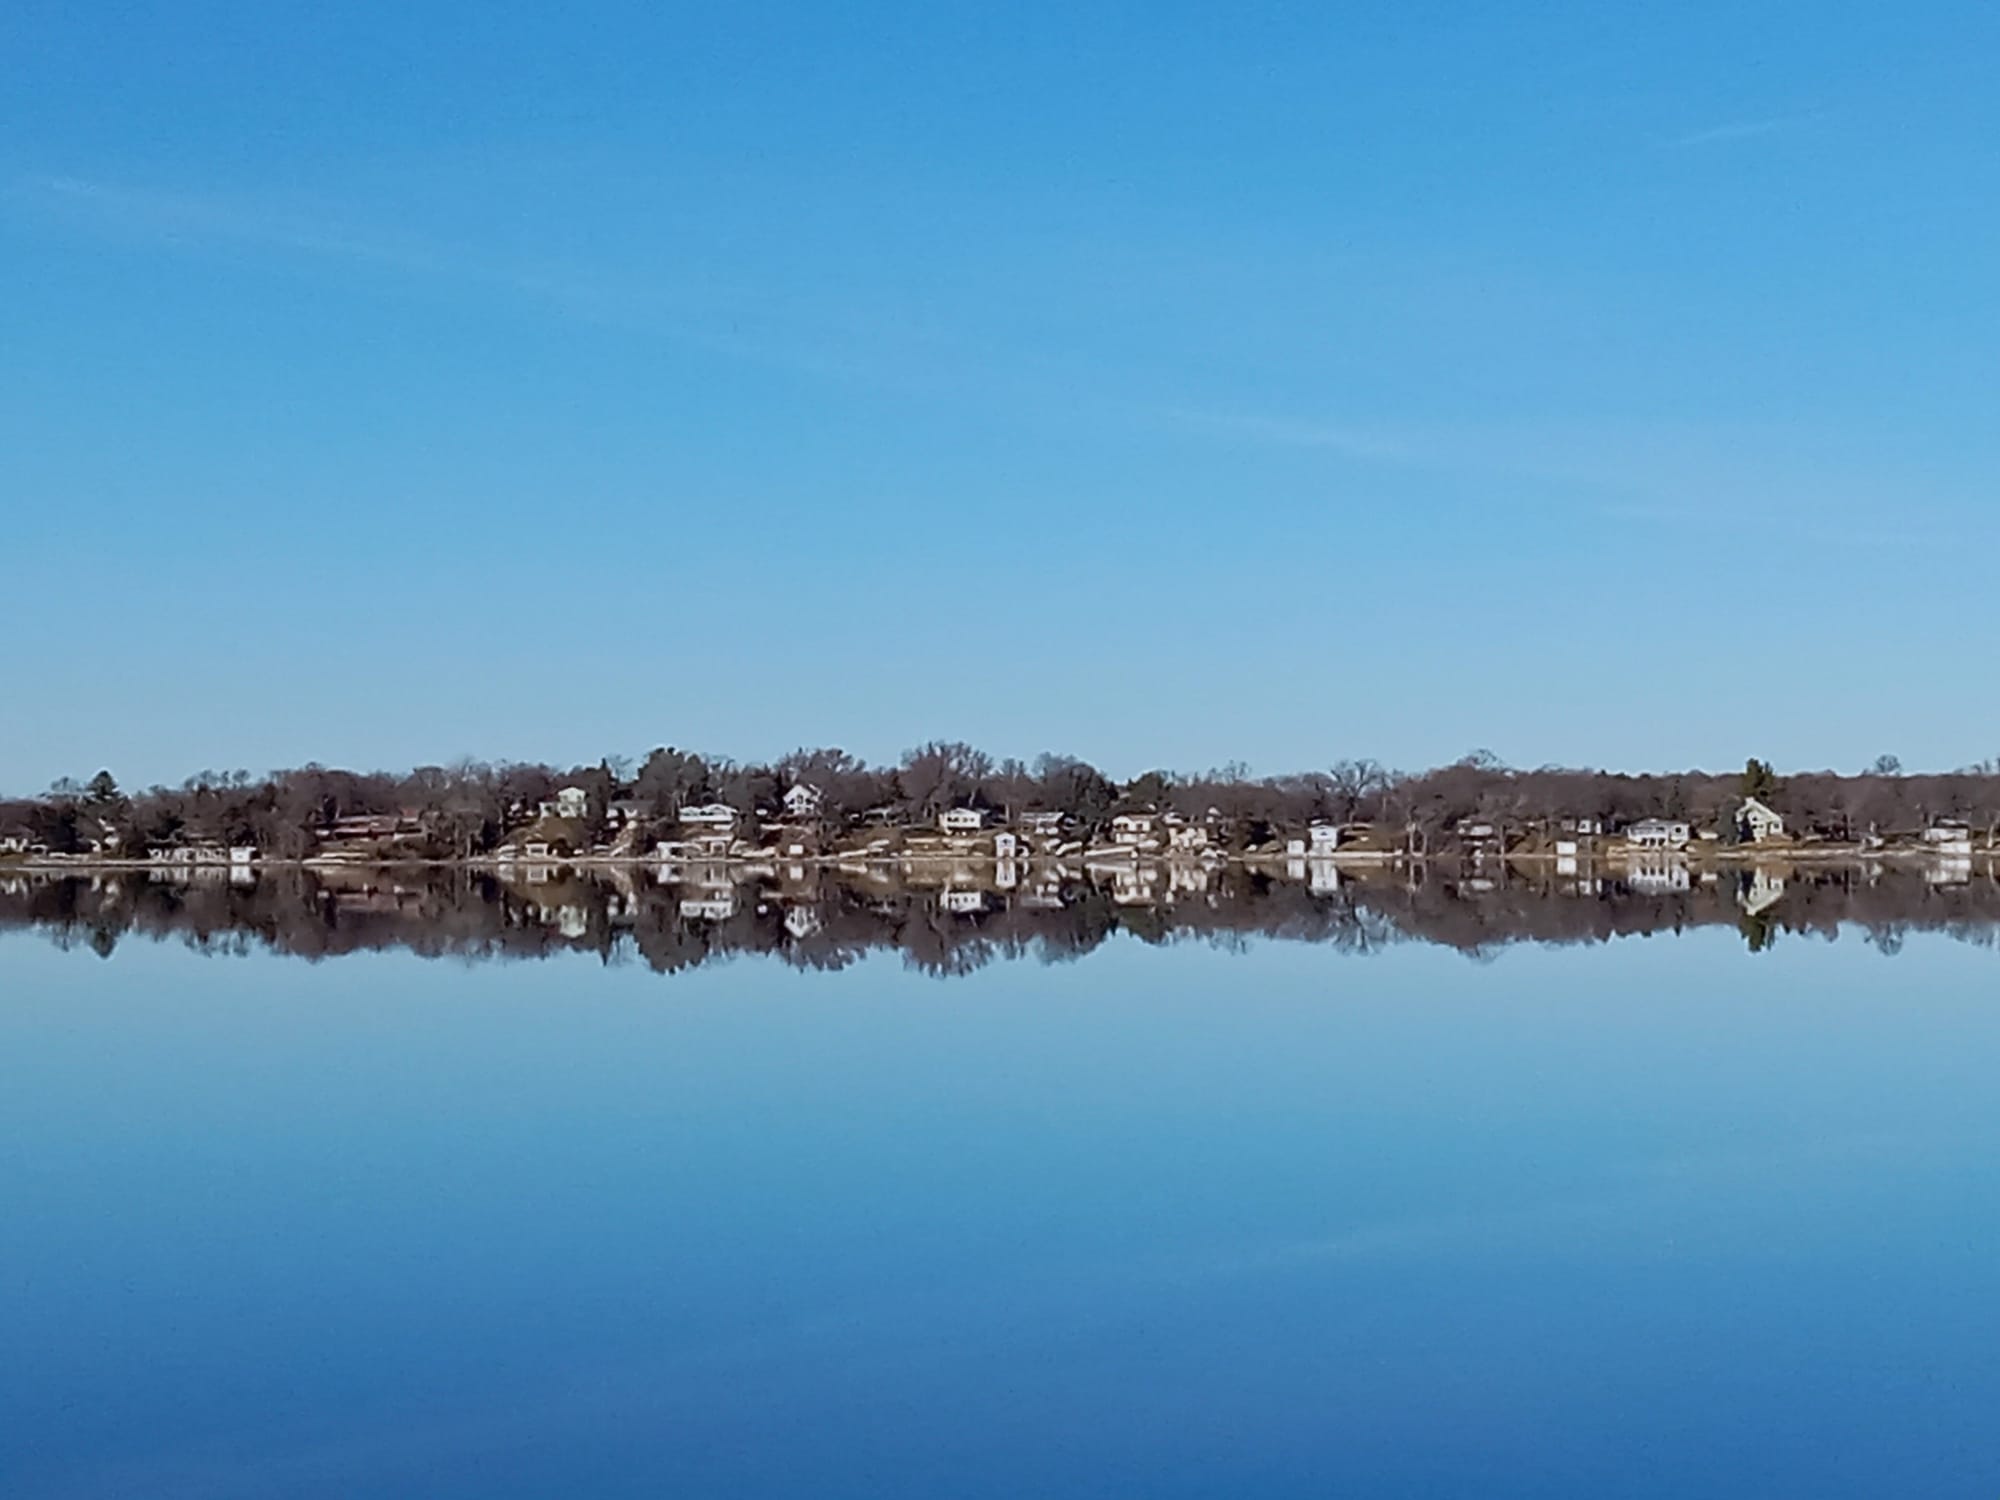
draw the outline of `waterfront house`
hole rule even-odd
[[[1929,852],[1940,856],[1969,857],[1972,852],[1972,831],[1969,824],[1957,819],[1936,819],[1924,831],[1923,838]]]
[[[1176,853],[1191,855],[1203,853],[1209,847],[1210,839],[1207,828],[1200,825],[1183,823],[1168,829],[1167,840],[1169,849]]]
[[[939,818],[939,828],[946,834],[967,834],[979,832],[984,827],[985,815],[980,809],[968,807],[947,809]]]
[[[1746,798],[1738,810],[1736,820],[1740,834],[1749,842],[1760,843],[1783,837],[1785,833],[1785,821],[1781,815],[1756,798]]]
[[[824,806],[824,793],[816,786],[797,782],[783,794],[782,802],[785,815],[793,820],[805,821],[818,818]]]
[[[1001,831],[994,836],[994,857],[999,860],[1011,860],[1018,857],[1020,850],[1019,836],[1011,831]]]
[[[636,824],[645,816],[645,805],[634,799],[619,799],[610,802],[606,809],[606,821],[609,828],[616,830]]]
[[[1575,835],[1579,837],[1593,837],[1601,835],[1604,831],[1602,819],[1586,816],[1564,817],[1560,820],[1559,828],[1562,833]]]
[[[1636,848],[1680,850],[1685,848],[1691,839],[1691,827],[1685,820],[1654,818],[1646,818],[1629,825],[1623,833],[1627,843]]]
[[[1310,854],[1317,856],[1330,855],[1338,849],[1341,837],[1340,825],[1325,821],[1315,821],[1308,826],[1308,849]]]
[[[1125,813],[1113,817],[1109,822],[1111,843],[1131,848],[1156,847],[1158,842],[1158,818],[1152,813]]]
[[[1032,811],[1021,814],[1018,820],[1021,831],[1038,840],[1053,840],[1061,835],[1066,816],[1060,812],[1046,811]]]
[[[542,817],[569,820],[580,820],[587,817],[589,812],[589,795],[586,789],[572,785],[559,789],[553,798],[539,803],[539,813]]]
[[[677,815],[679,823],[685,826],[721,830],[733,829],[739,816],[735,808],[720,802],[705,803],[682,807]]]
[[[419,825],[414,818],[393,814],[352,814],[336,818],[326,828],[325,837],[335,841],[392,838],[402,833],[418,831]]]
[[[24,830],[18,831],[11,830],[0,835],[0,856],[24,856],[28,854],[33,843],[32,836]]]

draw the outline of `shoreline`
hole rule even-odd
[[[1772,846],[1767,844],[1684,851],[1619,849],[1585,856],[1536,851],[1485,856],[1358,850],[1311,854],[1257,851],[1184,855],[1106,847],[1067,855],[1003,857],[986,852],[828,853],[792,855],[771,851],[698,858],[663,859],[655,855],[569,855],[539,859],[497,859],[490,855],[448,858],[408,856],[261,858],[246,862],[209,861],[109,860],[92,856],[0,858],[0,873],[111,873],[222,874],[268,870],[338,871],[404,868],[453,869],[498,873],[514,870],[560,868],[646,869],[685,866],[797,866],[818,867],[959,865],[1072,866],[1119,868],[1138,865],[1279,868],[1298,863],[1366,868],[1455,865],[1468,870],[1563,864],[1580,869],[1835,864],[1892,864],[1991,863],[2000,859],[2000,849],[1984,848],[1965,853],[1942,853],[1917,847],[1869,848],[1857,845]]]

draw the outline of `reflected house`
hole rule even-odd
[[[1684,850],[1692,837],[1690,824],[1683,820],[1655,818],[1646,818],[1630,825],[1623,831],[1626,842],[1634,848],[1645,850]]]
[[[1969,884],[1973,868],[1971,856],[1940,856],[1925,862],[1924,875],[1926,883],[1934,887],[1953,886]]]
[[[824,806],[824,795],[819,787],[803,783],[796,783],[783,794],[782,803],[786,817],[800,821],[808,821],[818,818]]]
[[[1559,876],[1574,876],[1578,873],[1581,847],[1579,840],[1574,836],[1560,836],[1554,841],[1555,873]]]
[[[1021,866],[1016,860],[1004,859],[996,862],[995,871],[995,886],[998,891],[1013,891],[1019,884],[1021,873]]]
[[[1207,894],[1211,881],[1211,872],[1208,866],[1196,862],[1176,861],[1168,866],[1168,890],[1172,896]]]
[[[1136,864],[1120,868],[1112,872],[1111,893],[1114,903],[1120,905],[1154,905],[1158,899],[1156,888],[1160,874],[1159,867],[1149,864]]]
[[[679,915],[685,920],[723,921],[733,917],[737,910],[737,900],[733,887],[698,896],[682,898],[678,904]]]
[[[1766,867],[1758,866],[1752,869],[1748,878],[1740,887],[1738,893],[1738,904],[1745,913],[1752,916],[1760,915],[1778,902],[1785,894],[1787,883],[1783,875]]]
[[[1339,891],[1342,879],[1338,862],[1328,858],[1309,858],[1307,862],[1308,872],[1308,891],[1315,895],[1330,895]]]
[[[1664,852],[1654,852],[1631,862],[1626,872],[1627,884],[1634,892],[1649,895],[1684,894],[1692,889],[1691,868],[1685,860]]]
[[[1753,797],[1744,799],[1736,814],[1737,827],[1743,838],[1752,843],[1764,843],[1784,836],[1786,826],[1783,817],[1760,800]]]
[[[1061,877],[1053,872],[1048,872],[1020,894],[1019,903],[1024,909],[1037,910],[1062,910],[1065,905]]]
[[[946,810],[939,817],[939,828],[943,833],[957,835],[976,834],[984,828],[985,816],[982,810],[970,807],[959,807]]]

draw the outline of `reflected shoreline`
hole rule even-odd
[[[1240,863],[1146,860],[1047,862],[937,859],[879,864],[792,861],[775,863],[422,865],[152,868],[82,872],[0,870],[0,931],[27,931],[108,956],[128,936],[175,939],[212,953],[266,951],[313,959],[385,949],[482,959],[531,958],[578,951],[671,973],[740,954],[765,954],[798,968],[841,969],[874,952],[897,952],[908,965],[940,976],[968,973],[998,959],[1073,960],[1120,934],[1151,943],[1194,940],[1227,947],[1255,938],[1318,943],[1359,955],[1406,942],[1442,946],[1484,960],[1515,944],[1569,945],[1715,926],[1734,928],[1752,953],[1793,935],[1830,938],[1851,927],[1880,952],[1895,953],[1908,931],[1927,931],[1986,946],[2000,940],[2000,881],[1987,861],[1831,863],[1820,861],[1696,864],[1671,858],[1561,868],[1553,861],[1404,865],[1310,858]]]

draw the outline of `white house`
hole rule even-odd
[[[1924,831],[1923,838],[1930,851],[1940,856],[1967,857],[1972,854],[1972,831],[1968,824],[1960,820],[1940,819],[1935,821]]]
[[[1316,856],[1330,855],[1339,848],[1341,830],[1337,824],[1323,821],[1316,821],[1308,826],[1308,844],[1310,853]]]
[[[1019,856],[1019,838],[1014,832],[1003,831],[995,834],[995,858],[999,860],[1011,860]]]
[[[968,807],[950,808],[940,815],[939,826],[942,831],[949,834],[977,833],[984,826],[985,816],[980,809]]]
[[[1209,833],[1205,826],[1183,823],[1168,830],[1168,847],[1176,853],[1189,854],[1199,854],[1208,848],[1210,841]]]
[[[1687,821],[1655,818],[1645,818],[1626,827],[1624,836],[1629,845],[1644,849],[1684,849],[1691,839],[1691,828]]]
[[[1152,845],[1157,842],[1158,819],[1154,814],[1127,813],[1114,816],[1110,822],[1111,841],[1115,844],[1136,847]]]
[[[717,802],[683,807],[678,814],[678,821],[683,825],[721,830],[733,828],[739,818],[736,809],[726,804]]]
[[[796,940],[803,940],[817,933],[824,924],[817,909],[807,905],[793,905],[787,907],[783,921],[786,931]]]
[[[1785,832],[1785,824],[1782,816],[1756,798],[1746,798],[1737,813],[1737,824],[1749,841],[1759,843],[1782,837]]]
[[[1049,811],[1034,811],[1021,814],[1018,821],[1022,831],[1039,840],[1054,839],[1061,834],[1065,818],[1062,813]]]
[[[31,837],[24,833],[10,833],[0,836],[0,855],[24,855],[28,853],[32,842]]]
[[[785,792],[782,799],[784,811],[788,818],[803,821],[819,817],[824,805],[824,793],[816,786],[797,782]]]
[[[568,786],[559,789],[552,801],[542,804],[543,815],[569,820],[576,820],[586,818],[589,812],[589,794],[585,789],[575,786]]]

